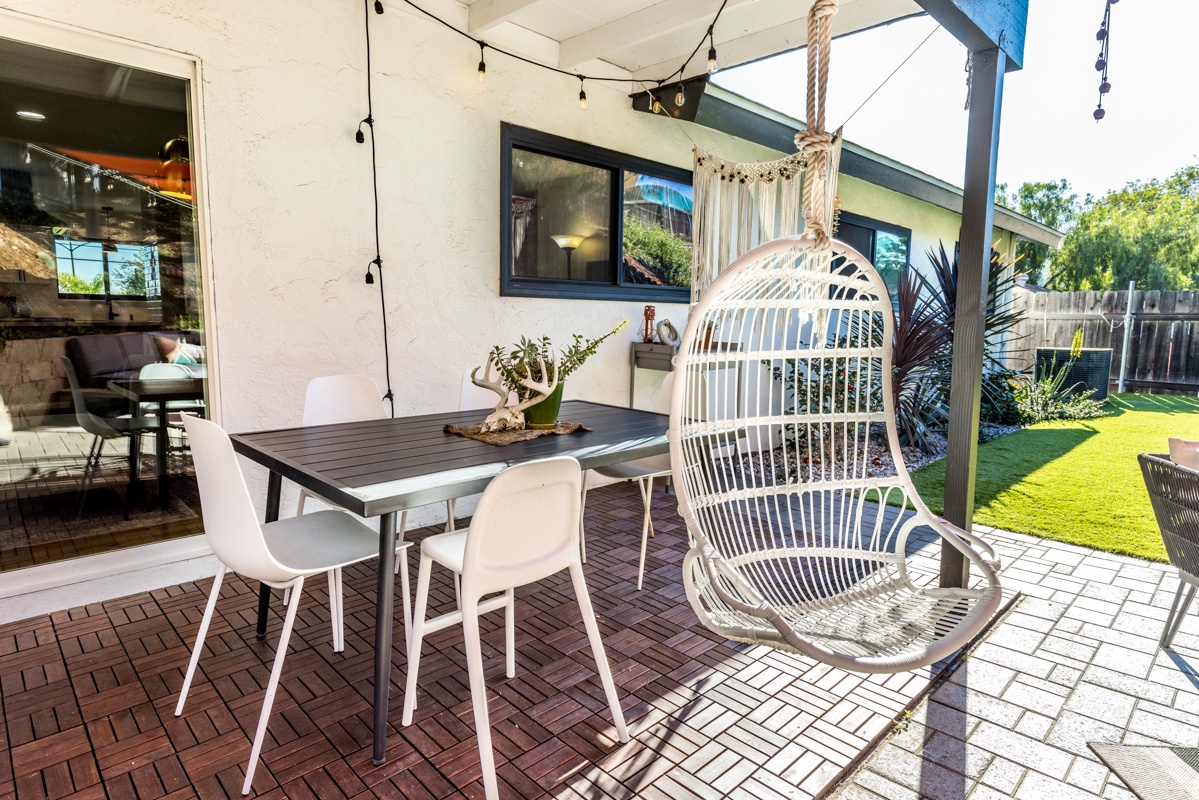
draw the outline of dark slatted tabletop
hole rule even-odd
[[[574,456],[586,470],[667,452],[668,417],[661,414],[583,401],[564,401],[559,419],[591,427],[591,432],[544,436],[530,441],[497,446],[447,433],[442,428],[448,423],[463,425],[477,423],[489,413],[487,409],[233,435],[233,447],[238,453],[361,516],[374,516],[482,491],[491,479],[509,465],[554,456]]]
[[[108,388],[135,402],[162,402],[202,399],[204,395],[204,381],[200,378],[174,378],[170,379],[120,380],[109,381]]]

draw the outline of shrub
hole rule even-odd
[[[1021,422],[1021,413],[1016,397],[1017,387],[1016,380],[1018,373],[1007,369],[997,369],[983,374],[980,413],[980,422],[996,425],[1013,425]]]
[[[1089,419],[1107,416],[1108,412],[1103,407],[1103,403],[1093,399],[1094,389],[1071,394],[1072,387],[1064,385],[1073,362],[1068,360],[1059,370],[1054,359],[1045,377],[1033,380],[1016,390],[1015,397],[1021,423],[1028,424],[1056,420],[1074,420]]]
[[[662,279],[664,284],[670,286],[690,286],[692,255],[690,248],[684,240],[670,233],[659,224],[650,225],[628,216],[623,222],[623,244],[624,254],[635,259]]]

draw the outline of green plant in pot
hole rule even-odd
[[[489,356],[489,367],[494,367],[499,375],[499,381],[506,390],[516,394],[518,407],[536,397],[536,389],[528,384],[550,385],[547,381],[555,384],[552,392],[542,400],[523,408],[524,422],[527,427],[537,429],[551,429],[557,426],[565,379],[575,372],[597,351],[600,344],[627,326],[629,322],[626,318],[604,335],[590,339],[576,333],[570,344],[559,353],[555,352],[550,339],[545,336],[535,339],[524,337],[509,350],[501,346],[495,346]]]

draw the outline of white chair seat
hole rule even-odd
[[[458,574],[462,574],[465,548],[469,527],[451,532],[433,535],[423,539],[421,546],[421,552],[442,566]]]
[[[664,476],[671,474],[671,462],[668,454],[659,455],[597,468],[593,470],[603,476],[624,480]]]
[[[263,532],[269,552],[280,564],[295,572],[311,575],[362,561],[378,554],[378,533],[349,514],[338,511],[327,510],[314,512],[269,523],[263,526]]]

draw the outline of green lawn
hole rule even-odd
[[[1108,551],[1165,562],[1166,555],[1142,479],[1137,456],[1140,452],[1165,453],[1169,436],[1199,440],[1199,398],[1126,394],[1110,396],[1108,404],[1112,416],[1088,421],[1041,423],[980,446],[977,465],[975,522]],[[940,514],[943,506],[945,465],[943,460],[912,474],[919,492],[932,509]]]

